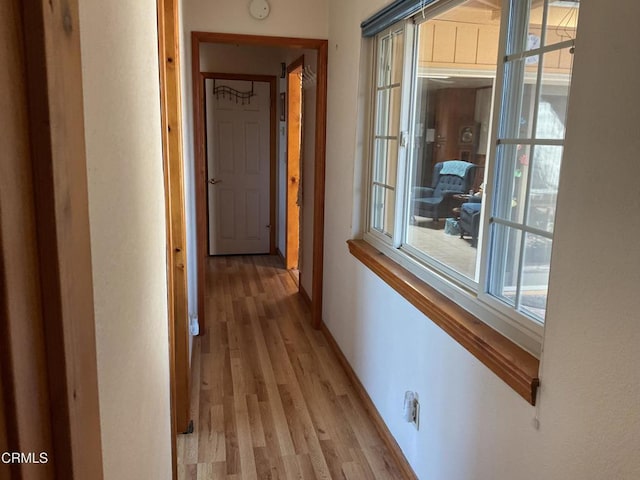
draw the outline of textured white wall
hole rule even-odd
[[[640,150],[637,78],[640,68],[636,22],[640,15],[640,6],[632,0],[617,1],[615,8],[604,2],[582,2],[575,70],[559,204],[543,358],[541,395],[537,411],[348,253],[345,241],[358,231],[360,171],[360,148],[357,126],[363,115],[356,69],[362,60],[359,22],[389,2],[378,0],[331,1],[329,11],[329,78],[324,286],[324,318],[420,478],[433,480],[620,479],[640,479],[640,372],[640,324],[637,313],[640,309],[640,249],[634,239],[640,232],[639,199],[635,172],[636,154]],[[401,420],[403,391],[417,390],[421,403],[421,427],[419,432]],[[537,412],[540,420],[539,431],[531,424]]]
[[[92,257],[94,284],[97,351],[104,471],[106,480],[171,479],[168,329],[167,322],[166,252],[165,209],[159,98],[156,13],[156,0],[127,1],[123,0],[102,1],[89,0],[80,2],[80,17]]]
[[[273,0],[269,2],[271,7],[270,14],[265,20],[257,20],[251,17],[248,12],[249,0],[184,0],[184,18],[186,31],[204,31],[226,33],[240,33],[258,35],[315,38],[327,38],[327,0]]]

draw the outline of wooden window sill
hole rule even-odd
[[[516,344],[493,329],[375,248],[363,240],[348,240],[349,252],[375,273],[414,306],[440,327],[532,405],[535,405],[536,393],[539,383],[538,373],[539,367],[539,360]]]

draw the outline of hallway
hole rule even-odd
[[[230,479],[396,479],[402,476],[323,334],[310,328],[308,307],[301,298],[290,274],[281,267],[280,259],[272,256],[239,256],[235,257],[212,257],[208,260],[207,335],[195,338],[192,371],[191,417],[195,427],[194,433],[177,437],[179,480]]]

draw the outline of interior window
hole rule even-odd
[[[495,172],[495,193],[490,221],[490,250],[491,266],[489,270],[488,293],[509,306],[542,323],[545,317],[557,194],[565,133],[565,122],[572,71],[573,53],[579,6],[579,1],[547,1],[541,2],[512,2],[504,71],[503,94]],[[525,25],[521,21],[530,7],[529,24]]]
[[[477,281],[478,271],[478,247],[482,226],[482,206],[486,164],[490,151],[490,129],[500,25],[500,2],[480,2],[471,0],[459,4],[419,25],[417,31],[416,65],[414,83],[413,142],[410,162],[405,244],[417,255],[468,280]]]
[[[404,30],[401,26],[392,29],[379,36],[377,44],[377,65],[375,103],[374,150],[375,161],[373,167],[371,217],[371,224],[373,229],[387,236],[392,236],[394,226],[396,186],[398,158],[402,80],[404,53]]]

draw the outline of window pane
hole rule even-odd
[[[391,74],[391,45],[392,43],[391,36],[388,35],[381,38],[378,48],[378,75],[377,86],[380,87],[388,86],[390,84]]]
[[[532,227],[550,232],[553,232],[558,187],[563,150],[562,146],[545,146],[537,145],[534,150],[534,156],[532,164],[527,224]]]
[[[567,108],[572,66],[573,56],[569,48],[549,52],[544,55],[543,68],[537,119],[536,126],[536,139],[564,139]]]
[[[389,108],[390,112],[389,124],[388,128],[387,135],[392,136],[399,136],[400,124],[401,96],[401,91],[400,87],[393,87],[390,91],[390,106]]]
[[[570,40],[575,39],[579,10],[579,0],[522,0],[512,0],[512,8],[510,18],[507,53],[509,55],[532,50]],[[543,22],[545,7],[548,15],[543,29]]]
[[[517,294],[519,262],[520,256],[522,231],[502,225],[494,223],[492,227],[491,271],[490,274],[489,293],[500,299],[509,305],[515,307]]]
[[[508,30],[507,47],[506,51],[507,55],[523,52],[540,46],[539,41],[537,43],[535,37],[536,33],[539,40],[540,36],[540,32],[535,30],[531,31],[531,27],[529,24],[529,11],[532,0],[510,0],[510,12],[508,26]]]
[[[375,139],[375,151],[376,161],[374,164],[374,170],[373,181],[379,183],[393,187],[396,185],[398,150],[398,142],[394,139]]]
[[[377,230],[389,236],[392,236],[394,219],[395,201],[395,190],[387,188],[373,184],[372,201],[372,206],[371,210],[372,218],[372,227]]]
[[[505,108],[503,109],[499,137],[503,139],[507,138],[532,139],[534,112],[538,65],[536,56],[510,61],[505,64],[505,85],[509,85],[503,94]]]
[[[393,52],[392,57],[393,59],[391,69],[391,83],[396,84],[400,83],[402,79],[402,74],[403,64],[402,60],[404,56],[404,36],[403,31],[394,33],[393,38]]]
[[[386,139],[375,139],[374,150],[375,158],[373,176],[373,181],[379,183],[385,184],[387,158],[387,154],[388,148]]]
[[[523,267],[521,280],[520,309],[543,321],[545,316],[552,243],[550,239],[533,234],[527,233],[525,239],[525,246]]]
[[[579,7],[579,0],[546,0],[548,6],[546,27],[544,45],[551,45],[575,38],[576,29],[578,21]],[[532,10],[531,17],[531,23],[535,22],[542,23],[542,18],[538,11],[542,12],[542,8]]]
[[[442,265],[448,273],[477,281],[478,242],[481,237],[482,195],[486,159],[491,150],[490,133],[493,91],[497,59],[500,16],[500,7],[473,1],[469,1],[455,6],[433,18],[419,24],[417,31],[416,73],[414,79],[415,96],[412,123],[412,138],[409,161],[409,180],[407,213],[404,243],[418,250],[439,269]],[[458,171],[441,170],[452,161],[460,161]],[[471,199],[469,190],[479,193]]]
[[[376,115],[375,136],[387,136],[389,131],[389,101],[390,93],[388,88],[383,88],[385,89],[378,90],[376,102]]]
[[[506,144],[499,146],[497,151],[496,172],[496,189],[493,216],[520,224],[524,222],[524,211],[527,192],[527,184],[529,172],[530,146]]]

